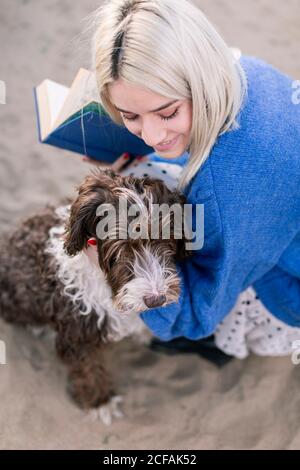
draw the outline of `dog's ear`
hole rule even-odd
[[[192,255],[191,251],[186,249],[186,245],[187,241],[186,234],[189,227],[189,222],[186,218],[185,208],[186,200],[185,196],[177,190],[175,190],[170,192],[169,199],[169,203],[171,207],[174,204],[179,204],[182,208],[182,214],[181,223],[177,224],[177,230],[180,229],[179,237],[181,237],[176,239],[176,260],[181,261]]]
[[[177,244],[176,249],[176,256],[175,254],[176,260],[181,261],[191,256],[192,254],[191,250],[187,250],[186,247],[186,243],[187,241],[184,237],[181,239],[176,240]]]
[[[176,204],[181,206],[181,216],[179,221],[174,222],[173,217],[171,220],[171,231],[172,243],[176,243],[176,253],[175,257],[179,261],[191,256],[192,252],[186,249],[186,231],[189,226],[185,227],[186,222],[185,215],[185,210],[186,198],[178,189],[169,189],[161,179],[151,179],[148,177],[135,181],[135,185],[136,189],[145,190],[147,194],[151,193],[151,202],[158,204],[166,204],[170,207]],[[175,231],[176,230],[177,235],[175,238]],[[176,215],[180,215],[180,213]]]
[[[176,260],[181,261],[192,255],[191,251],[186,249],[186,244],[188,240],[186,237],[189,227],[189,222],[186,217],[185,208],[186,200],[185,196],[178,190],[177,189],[173,190],[169,190],[168,194],[167,201],[170,207],[175,204],[180,205],[182,209],[180,221],[175,222],[173,221],[172,223],[174,234],[176,229],[178,238],[175,238],[176,248],[176,254],[175,256]]]
[[[92,237],[96,238],[96,227],[99,220],[97,216],[97,209],[101,204],[113,202],[113,197],[111,191],[116,174],[110,170],[100,170],[98,169],[87,176],[78,189],[78,196],[71,206],[70,216],[65,228],[64,240],[64,248],[67,254],[71,256],[75,255],[87,246],[88,239]]]

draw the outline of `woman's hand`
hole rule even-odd
[[[82,157],[82,161],[85,162],[89,163],[96,166],[105,167],[112,166],[107,163],[107,162],[96,160],[87,156],[83,156],[85,157]]]
[[[108,162],[93,159],[85,155],[82,159],[83,162],[86,162],[99,167],[104,168],[108,168],[116,172],[119,172],[128,160],[130,158],[128,154],[129,153],[123,153],[113,164],[107,163]]]

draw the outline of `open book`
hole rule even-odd
[[[75,78],[70,88],[48,79],[44,80],[41,84],[34,89],[34,93],[38,125],[39,141],[86,155],[91,158],[109,163],[115,162],[122,154],[127,153],[133,157],[152,153],[153,149],[145,144],[142,140],[130,133],[125,127],[119,126],[112,121],[105,111],[100,102],[94,73],[85,69],[81,68]]]

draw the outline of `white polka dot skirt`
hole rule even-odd
[[[282,322],[276,318],[267,310],[259,299],[252,287],[250,287],[241,293],[234,308],[217,327],[215,334],[215,340],[217,347],[226,353],[241,359],[246,357],[252,352],[261,356],[283,356],[292,354],[294,341],[300,340],[300,328],[294,328]]]
[[[145,156],[142,161],[136,160],[129,166],[125,169],[121,171],[122,176],[134,176],[139,178],[148,177],[160,179],[164,182],[169,189],[173,190],[177,187],[182,171],[182,167],[179,165],[174,163],[160,162],[152,161]]]

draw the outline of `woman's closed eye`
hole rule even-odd
[[[175,112],[168,116],[160,116],[162,120],[168,121],[168,120],[172,119],[177,116],[178,112],[178,107],[175,111]],[[122,114],[122,118],[129,121],[133,121],[137,119],[138,117],[138,115],[131,117],[125,116],[127,115]]]

